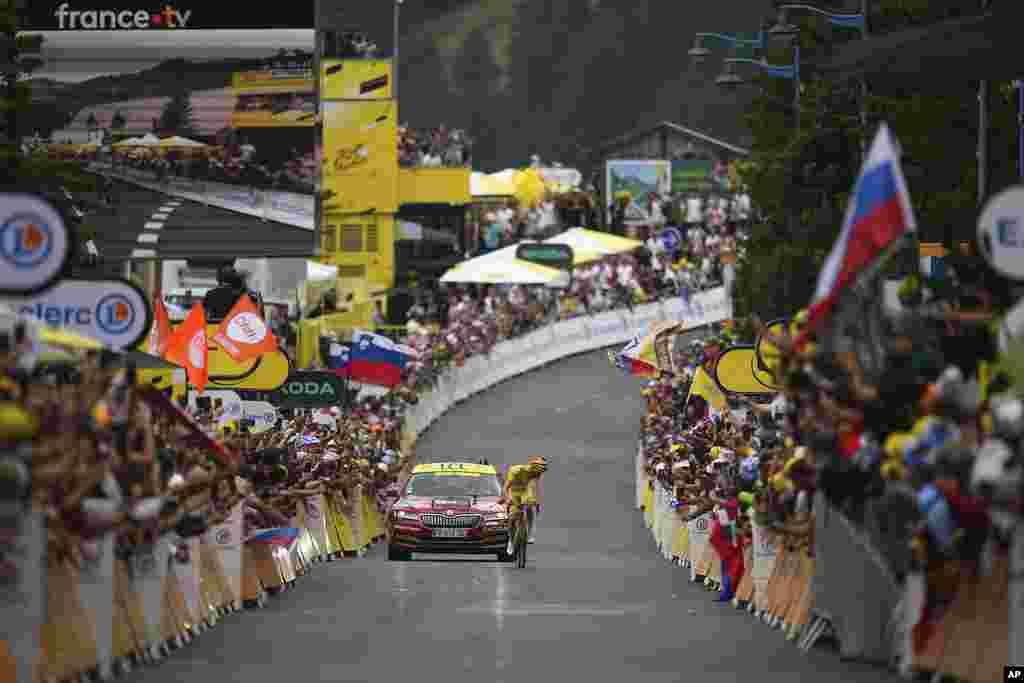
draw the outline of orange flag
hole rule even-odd
[[[258,357],[264,353],[277,351],[277,341],[265,321],[261,317],[258,308],[248,296],[243,294],[229,312],[213,336],[213,340],[236,362],[243,362]]]
[[[157,296],[154,303],[154,324],[148,342],[147,349],[148,353],[159,357],[163,357],[173,334],[173,329],[165,306],[161,298]]]
[[[189,381],[200,393],[204,391],[208,378],[208,348],[206,336],[206,318],[202,303],[196,303],[183,323],[175,330],[165,352],[165,358],[169,361],[185,368]]]

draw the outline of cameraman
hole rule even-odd
[[[203,302],[207,323],[218,323],[224,320],[234,305],[243,294],[248,295],[262,312],[262,299],[260,295],[247,287],[244,277],[231,264],[219,267],[217,275],[218,286],[206,293]]]

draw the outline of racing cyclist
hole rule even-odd
[[[546,459],[542,457],[533,457],[524,465],[514,465],[510,467],[506,475],[502,499],[509,505],[510,513],[521,505],[525,505],[527,514],[527,528],[530,543],[534,543],[534,521],[538,503],[536,483],[546,471],[547,465]],[[511,535],[509,541],[509,555],[513,551]]]

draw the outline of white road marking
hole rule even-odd
[[[161,212],[173,212],[177,207],[178,206],[172,205],[165,205],[157,209]]]
[[[168,219],[170,214],[166,212],[157,212],[150,217],[155,220],[164,220],[164,221]]]
[[[160,230],[164,226],[164,222],[155,221],[145,222],[144,229]]]
[[[156,251],[149,249],[136,249],[131,252],[131,258],[150,258],[156,256]]]
[[[140,233],[138,236],[138,242],[143,243],[156,243],[159,239],[159,233]]]
[[[494,614],[501,617],[516,616],[570,616],[575,617],[624,616],[628,614],[644,612],[652,609],[647,605],[626,605],[616,608],[607,608],[581,605],[577,606],[566,604],[542,604],[509,606],[503,600],[496,604],[477,605],[458,609],[458,613],[479,614]]]

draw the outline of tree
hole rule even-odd
[[[193,137],[197,135],[191,103],[191,96],[189,92],[184,90],[173,95],[164,107],[158,120],[157,126],[160,131],[167,135],[178,135],[184,137]]]
[[[462,89],[463,110],[469,112],[469,135],[475,141],[473,149],[474,165],[478,163],[483,167],[493,166],[497,160],[497,130],[493,123],[493,117],[498,115],[505,98],[495,92],[502,71],[495,61],[490,43],[483,29],[477,29],[467,37],[455,61],[453,69],[455,81]]]
[[[800,132],[794,132],[794,116],[784,103],[793,99],[792,82],[765,78],[757,79],[762,91],[748,109],[746,120],[754,139],[750,158],[740,174],[764,220],[752,227],[752,239],[737,272],[736,294],[737,316],[755,313],[763,317],[788,314],[811,301],[816,276],[840,228],[861,160],[861,150],[881,120],[889,124],[902,147],[904,167],[922,241],[944,241],[954,234],[970,240],[976,215],[976,175],[975,152],[978,130],[974,84],[951,79],[942,93],[914,91],[906,82],[889,82],[878,75],[870,80],[871,95],[865,99],[858,82],[807,78],[800,98]],[[874,30],[893,30],[946,18],[954,10],[952,1],[885,0],[873,5],[871,23]],[[994,138],[990,151],[998,156],[994,188],[1008,182],[1012,175],[1013,135],[1013,105],[1007,90],[1003,88],[992,111]],[[808,60],[826,44],[842,39],[834,29],[822,28],[823,22],[808,17],[800,37],[802,52]],[[765,54],[768,62],[782,65],[793,60],[790,49],[775,49]],[[869,112],[867,128],[859,114],[864,105]]]

